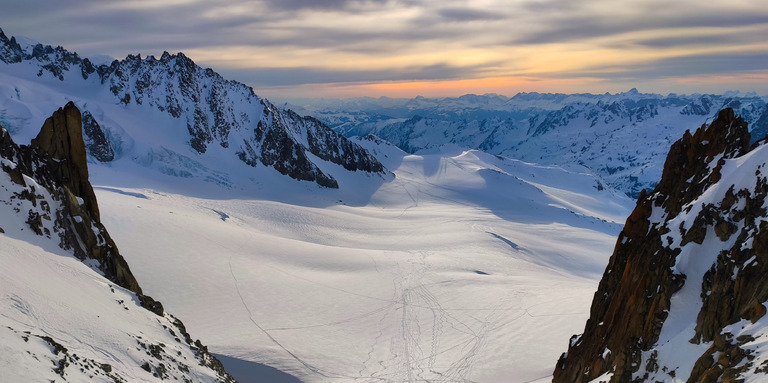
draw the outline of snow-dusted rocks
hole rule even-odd
[[[318,120],[306,118],[278,109],[268,101],[259,97],[246,85],[223,78],[211,69],[203,69],[182,53],[173,55],[166,52],[159,58],[130,55],[124,59],[96,66],[91,61],[61,47],[21,45],[13,38],[9,38],[0,31],[0,71],[14,73],[10,86],[31,81],[63,94],[66,99],[75,99],[85,117],[89,153],[98,161],[107,162],[116,158],[115,147],[135,141],[135,136],[143,136],[142,130],[164,129],[186,148],[174,150],[177,155],[198,157],[204,161],[216,162],[219,154],[239,159],[251,166],[265,165],[295,179],[315,182],[323,186],[334,188],[339,186],[333,176],[321,170],[318,161],[342,165],[346,170],[382,174],[386,172],[380,163],[363,149],[330,129]],[[16,85],[12,103],[26,105],[26,109],[0,106],[0,121],[23,121],[29,105]],[[117,105],[131,118],[118,123],[116,114],[102,111]],[[151,145],[156,137],[142,137],[148,141],[140,144]],[[132,153],[135,158],[145,157],[145,153]],[[22,127],[9,126],[9,130],[16,131]],[[151,151],[162,151],[163,148],[154,147]]]
[[[768,336],[765,304],[768,299],[768,213],[765,208],[768,191],[764,167],[768,161],[768,145],[760,145],[750,151],[750,137],[745,120],[734,116],[733,109],[724,109],[709,127],[703,126],[693,134],[687,133],[672,146],[666,160],[661,180],[652,193],[641,193],[636,208],[627,221],[595,295],[584,333],[573,338],[567,353],[562,356],[555,369],[554,382],[586,382],[590,381],[633,382],[677,381],[682,382],[747,381],[765,381],[768,356],[764,339]]]
[[[79,260],[92,259],[98,263],[100,271],[108,278],[119,285],[134,292],[141,293],[141,289],[104,228],[100,223],[100,215],[95,195],[88,178],[85,148],[82,137],[81,116],[75,105],[71,103],[56,111],[53,116],[47,119],[38,135],[29,146],[15,146],[7,131],[3,130],[2,155],[6,162],[2,166],[13,182],[25,189],[12,195],[9,199],[27,200],[35,209],[16,212],[28,216],[27,223],[33,231],[40,235],[57,238],[61,247],[72,252]],[[47,189],[62,210],[53,209],[53,202],[37,203],[41,187]]]
[[[82,113],[82,124],[84,137],[86,138],[85,145],[86,145],[87,153],[94,157],[97,161],[104,162],[109,162],[115,159],[115,152],[111,144],[104,131],[90,112],[86,111]]]
[[[123,382],[173,380],[192,382],[233,382],[220,364],[199,341],[193,341],[179,320],[165,312],[160,303],[145,295],[101,222],[98,206],[88,176],[80,113],[71,102],[47,119],[40,133],[29,146],[17,146],[4,128],[0,127],[0,262],[0,375],[2,382],[42,381],[99,382]]]

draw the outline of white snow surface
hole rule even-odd
[[[362,140],[361,144],[369,148],[396,176],[390,179],[349,172],[330,164],[325,170],[340,182],[338,191],[280,176],[266,168],[242,168],[243,173],[228,172],[232,187],[144,172],[129,160],[90,168],[104,222],[145,291],[160,301],[215,353],[274,366],[307,382],[417,381],[526,382],[550,378],[559,353],[565,351],[569,336],[582,330],[592,296],[632,202],[620,192],[597,188],[599,180],[592,175],[501,158],[481,152],[449,147],[409,155],[385,143]]]

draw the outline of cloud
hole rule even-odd
[[[632,44],[653,48],[669,48],[694,45],[711,46],[723,45],[721,46],[747,44],[752,43],[754,39],[753,33],[742,33],[740,34],[709,34],[685,36],[675,36],[647,38],[632,42]],[[763,31],[764,33],[768,33],[768,31]]]
[[[224,74],[254,86],[258,89],[259,86],[265,87],[290,86],[308,84],[391,82],[392,81],[423,81],[455,79],[481,75],[485,70],[486,66],[479,66],[459,67],[446,64],[379,70],[344,70],[322,69],[309,67],[289,68],[228,69],[220,71]]]
[[[704,54],[662,59],[645,65],[628,66],[625,71],[633,77],[639,79],[658,77],[687,77],[705,74],[729,74],[739,72],[746,72],[757,71],[766,69],[765,63],[768,63],[768,51],[761,52],[710,54]]]
[[[469,8],[444,8],[438,10],[437,13],[444,19],[448,21],[460,22],[483,21],[489,21],[500,20],[506,18],[502,13],[485,10]]]
[[[267,84],[271,86],[367,81],[419,81],[496,76],[533,75],[552,78],[593,76],[642,78],[684,73],[711,73],[750,70],[764,61],[748,62],[749,52],[754,59],[763,59],[764,36],[768,33],[768,9],[748,0],[727,3],[690,0],[628,0],[620,2],[604,0],[563,1],[559,0],[487,0],[481,3],[464,0],[105,0],[28,0],[22,3],[13,2],[3,7],[0,24],[7,35],[23,35],[48,44],[60,45],[86,56],[100,53],[122,58],[128,54],[157,55],[163,51],[184,52],[197,61],[252,85]]]
[[[714,13],[691,13],[687,14],[671,13],[649,14],[641,17],[629,15],[618,15],[607,17],[602,14],[572,15],[565,13],[548,16],[549,20],[542,20],[541,26],[513,37],[509,43],[516,44],[536,44],[557,43],[588,39],[614,36],[626,33],[659,30],[674,30],[700,28],[714,28],[718,29],[741,28],[748,26],[761,26],[768,25],[768,12],[764,11],[753,12],[748,10],[732,10],[727,9]]]
[[[605,80],[619,80],[640,83],[653,79],[676,78],[692,77],[704,75],[729,75],[737,73],[744,73],[762,71],[766,69],[764,63],[768,62],[768,50],[757,52],[727,53],[718,54],[710,53],[666,58],[640,63],[624,65],[610,65],[595,67],[587,70],[552,74],[548,77],[557,78],[567,78],[578,77],[601,78]]]
[[[326,10],[345,11],[373,6],[379,6],[387,3],[389,0],[302,0],[266,0],[265,3],[272,9],[277,9],[285,11],[298,11],[310,9],[317,10]]]

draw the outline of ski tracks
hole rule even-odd
[[[431,382],[435,383],[452,382],[471,382],[468,378],[478,354],[486,343],[486,334],[494,327],[497,308],[472,310],[443,309],[439,299],[430,289],[433,285],[429,280],[431,272],[428,260],[429,253],[424,251],[412,251],[408,261],[398,263],[393,273],[393,296],[389,299],[370,297],[353,292],[334,288],[347,293],[381,301],[386,304],[367,312],[327,323],[296,327],[266,328],[259,324],[244,299],[230,257],[228,263],[234,287],[252,324],[272,342],[309,372],[322,377],[326,380],[357,382]],[[271,332],[316,327],[345,325],[372,316],[379,316],[378,331],[356,372],[331,371],[306,361],[277,340]],[[472,315],[482,311],[484,317],[478,318]]]
[[[487,331],[492,327],[488,319],[478,320],[466,313],[452,313],[444,308],[425,282],[430,269],[426,252],[413,252],[413,257],[408,261],[400,265],[400,274],[394,281],[399,305],[399,329],[393,336],[390,343],[391,359],[386,362],[386,374],[377,374],[371,377],[386,377],[386,381],[407,382],[469,382],[468,378],[475,358],[484,345]],[[492,309],[486,316],[490,317],[496,312]]]

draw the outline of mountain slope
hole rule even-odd
[[[102,224],[94,192],[89,181],[79,110],[71,103],[47,119],[40,133],[29,146],[17,146],[4,128],[0,127],[0,261],[4,265],[0,270],[0,350],[0,381],[107,381],[114,382],[175,380],[209,382],[229,382],[233,380],[200,342],[192,340],[179,320],[165,312],[160,303],[145,295]]]
[[[251,166],[265,165],[295,179],[315,182],[326,187],[339,187],[333,176],[320,170],[318,159],[340,165],[346,170],[382,174],[386,172],[379,162],[358,146],[328,128],[317,120],[282,111],[241,83],[224,79],[213,70],[201,68],[182,53],[172,55],[165,52],[160,58],[129,55],[125,59],[97,66],[89,60],[60,47],[40,45],[22,47],[13,37],[9,38],[0,30],[0,70],[10,76],[4,80],[8,98],[0,102],[0,120],[15,134],[32,124],[30,108],[46,108],[33,104],[41,102],[40,89],[25,93],[20,85],[29,82],[47,87],[50,93],[60,93],[68,100],[74,99],[87,117],[86,137],[91,155],[99,161],[110,161],[119,156],[136,141],[141,145],[154,146],[152,151],[143,147],[144,153],[130,153],[135,157],[144,158],[148,153],[154,161],[164,161],[167,157],[152,155],[169,147],[159,148],[154,139],[158,130],[162,130],[172,140],[186,145],[172,149],[173,157],[184,156],[215,163],[218,155],[237,158]],[[104,113],[105,109],[122,110],[127,119],[120,123],[115,113]],[[156,119],[136,119],[136,115],[152,115]]]
[[[594,298],[584,334],[572,337],[568,352],[562,356],[555,370],[555,382],[585,382],[589,381],[636,382],[672,381],[676,382],[765,381],[764,364],[768,358],[763,339],[768,333],[765,304],[768,299],[768,281],[765,277],[768,265],[768,215],[766,201],[768,186],[763,169],[768,160],[768,145],[760,145],[750,151],[750,138],[745,120],[734,116],[733,109],[724,109],[709,127],[703,126],[693,134],[687,133],[672,146],[666,160],[663,175],[657,187],[650,194],[642,193],[619,238]]]

